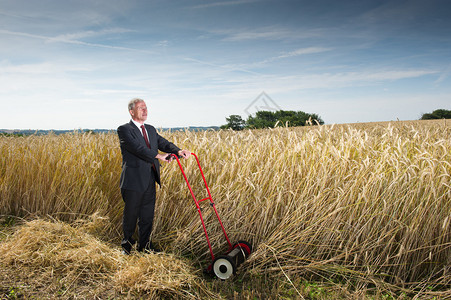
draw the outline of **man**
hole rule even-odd
[[[159,135],[153,126],[144,123],[147,119],[147,106],[143,99],[135,98],[129,102],[128,107],[132,120],[128,123],[118,127],[117,132],[119,137],[122,156],[122,171],[120,179],[120,185],[122,197],[125,203],[123,214],[123,232],[124,236],[121,245],[125,254],[129,254],[135,242],[132,237],[135,231],[137,221],[138,223],[138,234],[139,236],[138,251],[158,251],[153,247],[150,237],[153,222],[156,196],[156,187],[155,182],[160,183],[160,167],[159,160],[169,162],[173,160],[171,154],[175,154],[180,157],[187,158],[191,155],[190,151],[182,150]],[[169,154],[161,154],[157,151],[160,150]]]

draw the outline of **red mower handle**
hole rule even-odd
[[[208,186],[202,169],[198,158],[195,153],[191,153],[196,159],[200,173],[201,173],[204,184],[209,196],[198,201],[192,189],[179,158],[177,154],[169,154],[166,158],[168,161],[171,157],[175,157],[191,194],[197,208],[202,224],[207,241],[212,259],[213,260],[215,259],[210,242],[207,231],[200,208],[199,203],[206,200],[210,200],[210,204],[213,208],[229,246],[229,249],[232,249],[233,247],[228,237],[222,222],[217,211]]]

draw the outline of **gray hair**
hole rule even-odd
[[[140,98],[134,98],[128,103],[128,107],[129,111],[134,109],[136,104],[140,102],[144,102],[144,100]]]

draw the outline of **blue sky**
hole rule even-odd
[[[129,120],[127,104],[131,98],[138,97],[145,99],[150,110],[148,122],[158,127],[208,126],[225,124],[227,115],[237,114],[246,119],[252,111],[264,106],[263,91],[275,107],[286,110],[299,110],[320,115],[327,124],[339,123],[419,119],[421,114],[440,108],[451,109],[451,2],[443,0],[350,1],[258,0],[203,1],[123,0],[0,0],[0,129],[42,129],[115,128]]]

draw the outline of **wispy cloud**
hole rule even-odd
[[[449,64],[447,68],[443,71],[440,74],[440,75],[434,83],[437,85],[444,81],[446,78],[450,76],[451,72],[451,64]]]
[[[158,41],[156,45],[158,46],[156,47],[167,47],[169,45],[169,41],[167,40],[160,40],[162,41]]]
[[[291,51],[287,52],[283,52],[278,55],[271,57],[265,59],[257,62],[252,62],[240,65],[238,68],[238,64],[236,68],[245,69],[249,70],[256,67],[260,68],[265,65],[268,64],[279,61],[280,60],[294,58],[300,56],[320,53],[332,51],[334,48],[316,47],[309,47],[305,48],[301,48]]]
[[[0,74],[3,74],[9,76],[13,74],[17,75],[19,74],[34,75],[53,74],[57,73],[59,74],[65,71],[85,71],[90,70],[83,66],[65,65],[63,66],[47,62],[34,64],[21,64],[13,65],[3,60],[0,64],[1,69],[0,70]]]
[[[252,28],[253,29],[245,28],[239,28],[231,30],[211,30],[210,32],[217,35],[224,36],[221,41],[234,42],[238,42],[256,40],[290,40],[311,38],[324,36],[325,33],[327,33],[327,29],[322,28],[308,29],[296,29],[277,26],[266,26],[268,27]]]
[[[22,32],[12,31],[0,29],[0,34],[4,34],[9,35],[25,37],[43,40],[50,43],[53,42],[57,42],[69,44],[83,45],[85,46],[103,48],[119,50],[123,50],[141,52],[150,54],[154,53],[153,51],[133,48],[95,43],[85,42],[78,39],[84,38],[114,33],[119,33],[130,32],[129,30],[121,29],[113,29],[98,31],[99,32],[91,31],[87,31],[61,35],[55,36],[54,37],[28,33]]]
[[[339,88],[353,86],[363,86],[379,84],[383,82],[422,77],[424,76],[436,74],[438,72],[434,70],[378,70],[369,69],[353,72],[327,73],[315,74],[308,74],[293,76],[288,76],[281,79],[287,81],[287,87],[291,86],[295,88],[307,89],[314,88]]]
[[[279,59],[293,57],[308,54],[312,54],[325,52],[333,50],[331,48],[317,47],[309,47],[307,48],[302,48],[289,52],[283,54],[277,57]]]
[[[227,36],[222,41],[233,41],[235,42],[249,40],[256,40],[260,39],[271,40],[276,40],[283,39],[288,36],[292,36],[290,31],[285,29],[267,28],[263,29],[252,29],[254,30],[239,29],[233,32],[222,32]]]
[[[251,78],[243,76],[237,77],[233,86],[223,92],[229,93],[231,97],[240,97],[240,95],[248,95],[248,97],[258,93],[259,91],[264,90],[270,93],[289,93],[315,89],[338,89],[352,87],[375,86],[382,83],[405,79],[416,78],[436,74],[439,72],[432,70],[375,70],[370,69],[353,72],[319,73],[315,74],[303,74],[282,76],[278,75],[264,75]]]
[[[9,17],[17,18],[21,18],[21,16],[14,14],[12,14],[8,12],[9,13],[1,11],[0,12],[0,16]]]
[[[241,5],[251,3],[258,2],[261,0],[238,0],[234,1],[223,1],[210,3],[199,5],[198,5],[191,7],[195,9],[206,8],[215,7],[228,6]]]
[[[184,60],[200,64],[222,69],[231,72],[235,72],[235,71],[247,73],[254,75],[261,75],[261,74],[244,68],[231,65],[224,65],[213,63],[203,60],[201,60],[189,57],[185,57]]]
[[[361,74],[357,74],[356,79],[361,78],[361,80],[375,81],[386,80],[398,80],[402,79],[422,77],[423,76],[436,74],[439,72],[435,70],[386,70],[388,71],[369,72]]]
[[[12,31],[0,29],[0,34],[10,35],[26,37],[41,39],[46,40],[49,38],[41,35],[32,34],[21,32]]]
[[[100,31],[95,31],[91,30],[65,34],[49,38],[49,41],[58,41],[63,42],[70,41],[68,42],[74,41],[78,41],[81,39],[94,37],[112,34],[117,34],[128,33],[133,32],[133,30],[121,28],[107,28],[109,29],[98,30]]]
[[[292,51],[283,53],[277,56],[266,59],[256,64],[257,65],[261,65],[279,60],[289,58],[305,55],[312,54],[327,52],[332,50],[332,48],[316,47],[308,47],[306,48],[302,48]]]

